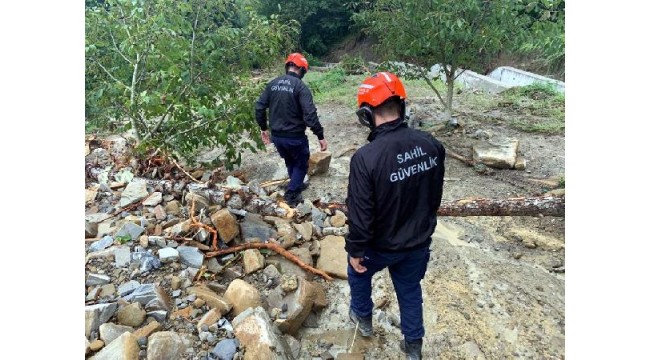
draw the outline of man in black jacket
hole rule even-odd
[[[307,187],[303,182],[308,170],[309,152],[309,143],[305,133],[306,127],[310,127],[312,131],[318,138],[321,152],[327,150],[327,142],[324,137],[324,130],[320,123],[310,90],[301,80],[308,69],[308,62],[300,53],[291,53],[285,61],[285,74],[270,81],[256,103],[256,120],[260,127],[263,142],[268,145],[272,140],[278,152],[285,162],[290,180],[285,193],[284,198],[290,206],[295,206],[302,201],[301,192]],[[269,137],[266,112],[269,108],[271,134],[271,138]]]
[[[351,292],[350,317],[358,326],[362,336],[372,336],[372,316],[371,281],[374,274],[388,266],[399,304],[403,339],[400,346],[410,359],[421,359],[422,339],[424,335],[421,280],[424,276],[430,255],[431,238],[437,223],[437,212],[442,199],[445,153],[444,147],[430,134],[409,128],[404,121],[406,92],[400,80],[392,73],[380,72],[365,80],[358,89],[358,107],[357,113],[360,122],[370,128],[369,143],[360,148],[351,158],[347,202],[350,229],[345,246],[348,256],[348,280]]]

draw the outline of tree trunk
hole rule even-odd
[[[135,105],[136,93],[136,87],[140,57],[140,53],[136,53],[136,58],[132,75],[131,90],[131,94],[130,98],[131,104],[131,108],[139,111]],[[141,138],[140,130],[138,129],[136,120],[135,116],[131,113],[131,119],[130,119],[132,127],[134,131],[134,135],[138,143],[140,142]]]
[[[442,202],[437,214],[441,216],[467,217],[468,216],[537,216],[541,215],[546,216],[565,217],[565,196],[540,196],[538,197],[527,197],[503,199],[463,199],[459,200]],[[340,210],[347,215],[348,213],[346,204],[338,203],[327,204],[327,208]]]
[[[450,125],[454,126],[454,127],[458,125],[457,119],[452,118],[453,113],[452,112],[452,107],[454,86],[455,70],[455,66],[450,66],[450,70],[447,75],[446,81],[447,87],[447,96],[446,119]]]

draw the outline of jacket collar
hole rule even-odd
[[[296,73],[291,71],[287,71],[286,74],[287,75],[295,77],[299,79],[301,79],[300,75]]]
[[[402,128],[406,128],[407,124],[400,118],[395,119],[395,120],[381,124],[380,126],[373,128],[367,139],[370,143],[377,138],[382,136],[388,133],[396,130]]]

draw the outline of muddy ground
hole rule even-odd
[[[565,218],[537,217],[442,217],[433,238],[432,254],[427,273],[423,281],[425,330],[423,354],[425,359],[563,359],[565,355],[565,290],[564,271],[565,249]],[[447,157],[443,201],[472,197],[499,198],[540,195],[556,187],[564,175],[565,135],[548,135],[518,131],[509,124],[513,117],[526,115],[504,111],[476,112],[469,104],[473,95],[470,91],[456,96],[458,118],[463,126],[458,129],[445,129],[442,117],[442,106],[431,98],[414,98],[409,105],[418,107],[418,128],[431,132],[449,149],[471,159],[471,146],[487,133],[490,138],[513,137],[520,141],[519,154],[527,160],[526,170],[496,170],[485,174],[453,158]],[[303,328],[299,334],[302,344],[301,358],[308,359],[326,349],[335,357],[341,352],[364,353],[366,359],[402,359],[398,344],[400,338],[398,305],[388,273],[384,271],[375,277],[373,285],[375,336],[369,339],[354,336],[354,328],[347,318],[349,288],[345,279],[327,283],[330,306],[319,315],[319,328]],[[350,107],[333,103],[317,104],[320,117],[333,156],[329,173],[310,178],[310,186],[303,194],[307,200],[345,201],[350,158],[355,150],[366,143],[367,130],[359,125]],[[286,177],[286,171],[275,149],[271,144],[263,154],[245,154],[241,168],[251,180],[267,181]],[[317,137],[309,134],[311,152],[318,150]]]

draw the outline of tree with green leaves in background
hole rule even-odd
[[[241,161],[241,151],[246,148],[255,151],[262,146],[254,118],[253,103],[264,84],[252,78],[250,70],[277,62],[296,41],[298,24],[259,17],[251,7],[242,7],[239,0],[106,0],[86,6],[86,124],[102,129],[132,130],[141,149],[158,149],[191,161],[200,149],[217,147],[223,150],[217,159],[230,168]]]
[[[302,49],[311,55],[320,56],[326,54],[330,46],[343,39],[349,32],[349,26],[351,22],[352,11],[346,2],[335,0],[303,0],[290,2],[278,0],[260,0],[257,6],[259,13],[265,15],[277,14],[280,19],[287,20],[297,20],[301,25],[300,44]]]
[[[361,1],[367,4],[353,19],[368,33],[376,36],[379,40],[380,52],[418,65],[414,77],[425,79],[445,108],[445,119],[452,125],[457,125],[456,120],[452,118],[454,87],[454,81],[465,69],[482,68],[496,59],[500,51],[514,45],[519,33],[525,30],[525,22],[528,18],[521,15],[518,11],[522,5],[521,1],[511,0],[377,0],[373,2]],[[441,75],[446,85],[446,96],[442,96],[432,83],[428,67],[438,64],[441,73],[432,76]]]

